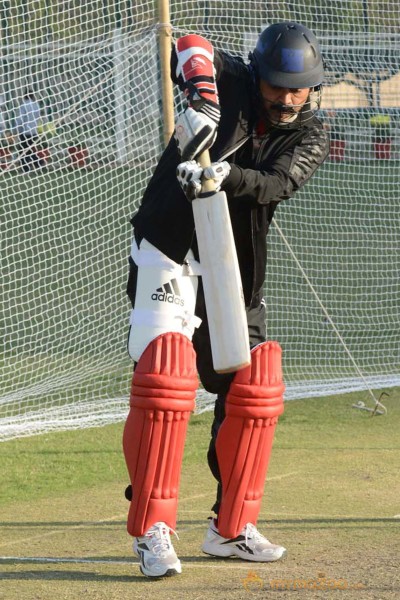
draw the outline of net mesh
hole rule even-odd
[[[131,367],[125,347],[130,306],[125,293],[131,232],[130,220],[163,147],[160,69],[157,47],[160,21],[156,2],[35,0],[10,0],[1,7],[0,105],[1,271],[0,319],[3,343],[0,359],[0,440],[52,430],[95,426],[123,420],[127,414]],[[328,6],[320,0],[303,0],[298,3],[171,0],[170,9],[174,37],[191,31],[205,35],[217,46],[246,58],[259,34],[269,23],[291,19],[309,26],[319,38],[327,66],[321,116],[332,137],[332,155],[300,194],[277,209],[277,221],[363,374],[362,379],[338,339],[276,229],[269,234],[269,260],[265,293],[268,309],[268,336],[281,342],[284,352],[287,399],[365,389],[366,384],[376,388],[399,385],[400,217],[398,188],[400,151],[400,10],[398,2],[334,0]],[[23,131],[23,98],[39,104],[40,116],[36,132]],[[212,407],[213,398],[199,391],[197,411]]]

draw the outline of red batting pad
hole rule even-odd
[[[260,510],[267,470],[272,447],[274,433],[278,418],[283,411],[283,399],[284,385],[282,379],[281,356],[282,352],[278,342],[266,342],[255,347],[251,353],[251,366],[237,372],[228,392],[225,406],[226,416],[219,430],[216,442],[216,448],[222,483],[222,498],[218,518],[219,533],[226,538],[235,538],[247,523],[256,524]]]
[[[133,536],[143,535],[156,521],[162,521],[175,529],[178,492],[185,439],[190,414],[194,409],[196,392],[198,385],[195,356],[192,344],[186,337],[178,333],[167,333],[158,337],[149,344],[137,364],[132,381],[130,401],[131,408],[125,426],[123,440],[123,448],[132,486],[132,499],[128,517],[127,530]]]

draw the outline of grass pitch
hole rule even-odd
[[[141,576],[125,527],[127,504],[123,493],[127,478],[121,447],[122,424],[93,429],[49,434],[0,444],[2,469],[1,502],[1,573],[0,598],[7,600],[77,600],[81,598],[116,600],[123,598],[152,599],[158,596],[164,600],[203,599],[291,598],[398,599],[400,595],[399,566],[400,487],[398,482],[400,389],[393,389],[385,402],[389,416],[372,417],[350,406],[364,394],[289,402],[278,426],[259,526],[270,539],[287,546],[288,556],[284,561],[265,565],[230,559],[213,559],[202,554],[200,550],[216,487],[205,461],[212,413],[192,417],[189,428],[180,495],[178,526],[179,539],[174,544],[183,564],[182,576],[156,581]]]

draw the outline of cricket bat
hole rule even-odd
[[[192,202],[204,291],[206,308],[209,326],[213,365],[216,372],[221,373],[233,372],[249,365],[251,360],[247,322],[241,278],[225,191],[216,192],[214,180],[204,180],[201,195]],[[204,169],[211,164],[208,150],[201,153],[196,159]]]

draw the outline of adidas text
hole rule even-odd
[[[182,306],[184,306],[184,300],[172,294],[168,294],[164,292],[159,292],[161,293],[153,293],[150,298],[154,301],[158,301],[165,302]]]

